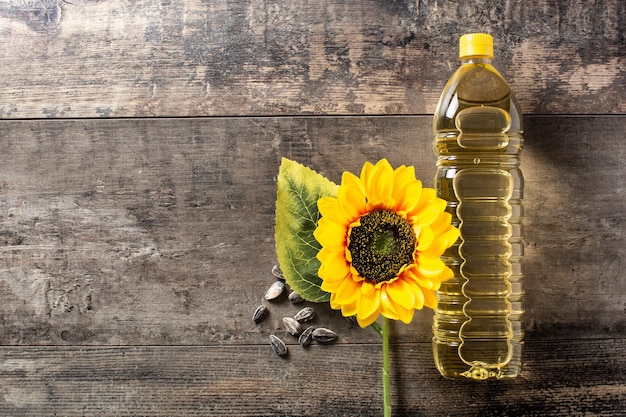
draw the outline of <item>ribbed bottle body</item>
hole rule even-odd
[[[519,167],[519,155],[523,145],[521,112],[506,82],[487,60],[470,61],[464,63],[451,78],[443,92],[434,119],[434,147],[437,158],[437,172],[435,182],[438,196],[446,200],[455,225],[460,229],[461,238],[444,254],[443,261],[454,270],[454,278],[443,283],[438,292],[439,303],[435,313],[433,327],[433,345],[436,365],[442,375],[452,378],[486,379],[516,377],[520,371],[523,340],[523,279],[522,264],[523,250],[522,217],[523,177]]]

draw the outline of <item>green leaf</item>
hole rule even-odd
[[[306,166],[283,157],[279,171],[276,210],[276,222],[275,237],[278,262],[288,285],[306,300],[313,302],[324,302],[329,301],[331,295],[321,289],[322,280],[318,276],[320,263],[316,256],[321,247],[313,235],[320,217],[317,202],[321,197],[327,196],[336,197],[338,186],[334,183]]]

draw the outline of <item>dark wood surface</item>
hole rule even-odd
[[[622,0],[586,1],[582,0],[505,2],[492,0],[456,2],[440,0],[271,1],[71,0],[6,0],[0,3],[0,37],[5,40],[0,50],[0,116],[5,118],[78,117],[195,116],[326,114],[431,114],[447,77],[457,65],[458,36],[467,31],[486,30],[497,38],[495,63],[512,84],[525,112],[595,114],[626,112],[623,90],[626,83],[624,26],[626,7]]]
[[[431,187],[435,169],[430,124],[437,96],[456,65],[457,36],[468,30],[488,30],[496,36],[497,65],[512,83],[526,113],[525,144],[522,162],[525,177],[526,293],[526,350],[522,375],[514,381],[473,383],[444,380],[434,368],[430,343],[431,312],[419,312],[411,325],[392,323],[392,400],[395,416],[622,416],[626,405],[626,284],[624,277],[626,195],[624,173],[626,142],[625,3],[621,2],[526,2],[360,1],[356,2],[112,1],[8,0],[0,5],[0,221],[0,416],[381,416],[381,338],[372,330],[355,327],[326,305],[315,305],[316,323],[336,330],[340,339],[334,344],[303,349],[281,329],[281,318],[298,310],[284,299],[268,304],[271,316],[256,326],[250,318],[273,279],[270,270],[276,262],[273,237],[276,178],[281,156],[299,160],[338,182],[343,170],[357,171],[364,161],[386,157],[394,164],[415,164],[417,176]],[[273,333],[289,342],[288,358],[274,356],[267,341]]]

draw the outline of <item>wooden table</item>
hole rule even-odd
[[[395,416],[617,416],[626,414],[626,284],[624,279],[626,186],[624,167],[626,144],[626,3],[620,1],[451,2],[438,0],[336,1],[2,0],[0,11],[0,319],[0,416],[381,416],[381,343],[376,331],[355,327],[326,305],[315,305],[318,323],[338,332],[337,343],[302,348],[282,330],[281,318],[298,310],[285,299],[269,304],[270,317],[256,326],[250,318],[273,279],[276,176],[281,157],[296,159],[338,182],[342,171],[357,171],[364,161],[387,157],[393,165],[415,164],[418,177],[431,187],[435,167],[430,124],[438,95],[457,64],[457,37],[467,31],[490,31],[496,39],[496,65],[511,83],[526,114],[525,144],[526,344],[524,372],[514,381],[474,383],[443,380],[433,365],[430,340],[431,312],[418,312],[412,325],[393,324],[391,393]],[[289,341],[289,357],[274,356],[267,341],[271,333]]]

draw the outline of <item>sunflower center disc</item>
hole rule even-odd
[[[362,277],[371,282],[377,283],[394,279],[403,266],[412,262],[416,241],[415,236],[408,222],[393,212],[386,210],[374,210],[360,217],[360,225],[352,228],[350,232],[348,249],[352,257],[352,265]]]

